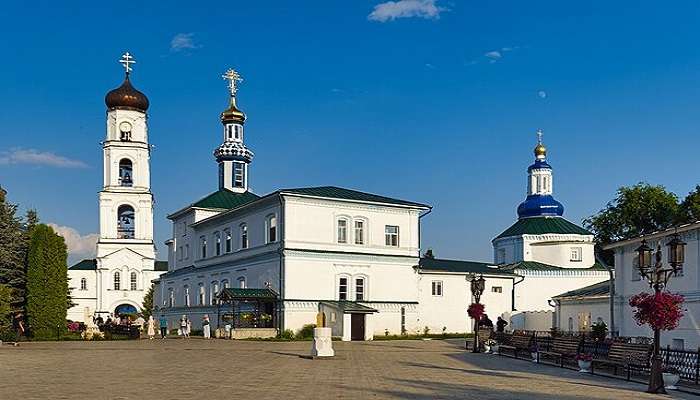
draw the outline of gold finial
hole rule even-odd
[[[221,115],[222,122],[232,122],[243,123],[245,120],[245,114],[237,108],[236,101],[236,94],[238,90],[238,84],[243,81],[243,80],[239,73],[233,69],[229,68],[222,76],[223,79],[228,81],[228,86],[230,94],[230,99],[229,106]]]
[[[228,86],[230,93],[231,98],[234,100],[238,89],[238,83],[243,81],[243,80],[239,73],[233,69],[229,68],[222,76],[223,79],[229,81]]]
[[[538,139],[538,143],[534,150],[534,153],[536,157],[536,159],[540,160],[544,160],[546,157],[546,147],[543,145],[542,140],[543,133],[541,129],[538,129],[537,133]]]

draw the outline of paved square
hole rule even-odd
[[[463,341],[414,341],[334,342],[338,358],[331,360],[310,360],[299,358],[300,354],[308,354],[311,342],[294,342],[284,343],[193,339],[189,340],[170,339],[162,341],[66,342],[25,343],[18,347],[0,346],[0,399],[281,399],[365,399],[369,398],[420,399],[442,398],[459,399],[540,399],[545,400],[698,398],[690,395],[656,396],[643,393],[644,386],[620,380],[583,375],[573,371],[490,355],[465,353],[461,348]]]

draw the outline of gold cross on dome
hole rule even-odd
[[[243,80],[239,73],[233,69],[229,68],[222,76],[223,79],[229,81],[228,86],[230,93],[231,97],[235,97],[236,93],[238,89],[238,83],[243,81]]]
[[[136,62],[131,54],[127,51],[126,53],[122,55],[121,59],[119,61],[125,69],[126,73],[127,74],[128,74],[133,70],[130,65],[136,63]]]
[[[543,131],[540,129],[537,130],[538,144],[542,144],[542,141]]]

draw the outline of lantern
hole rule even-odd
[[[483,292],[485,288],[485,280],[482,275],[478,277],[478,278],[474,276],[471,281],[471,290],[475,297],[480,297],[480,296]]]
[[[641,245],[636,249],[638,260],[638,268],[642,276],[646,276],[647,271],[651,268],[653,251],[647,244],[646,240],[642,240]]]
[[[671,240],[667,243],[668,251],[668,262],[674,270],[681,268],[684,261],[684,251],[686,243],[682,241],[676,232]]]

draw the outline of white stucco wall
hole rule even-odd
[[[553,307],[549,305],[549,300],[553,297],[561,294],[565,292],[583,287],[609,279],[609,272],[602,270],[565,270],[549,271],[515,270],[515,272],[524,277],[523,281],[515,285],[515,309],[519,311],[554,311]]]

